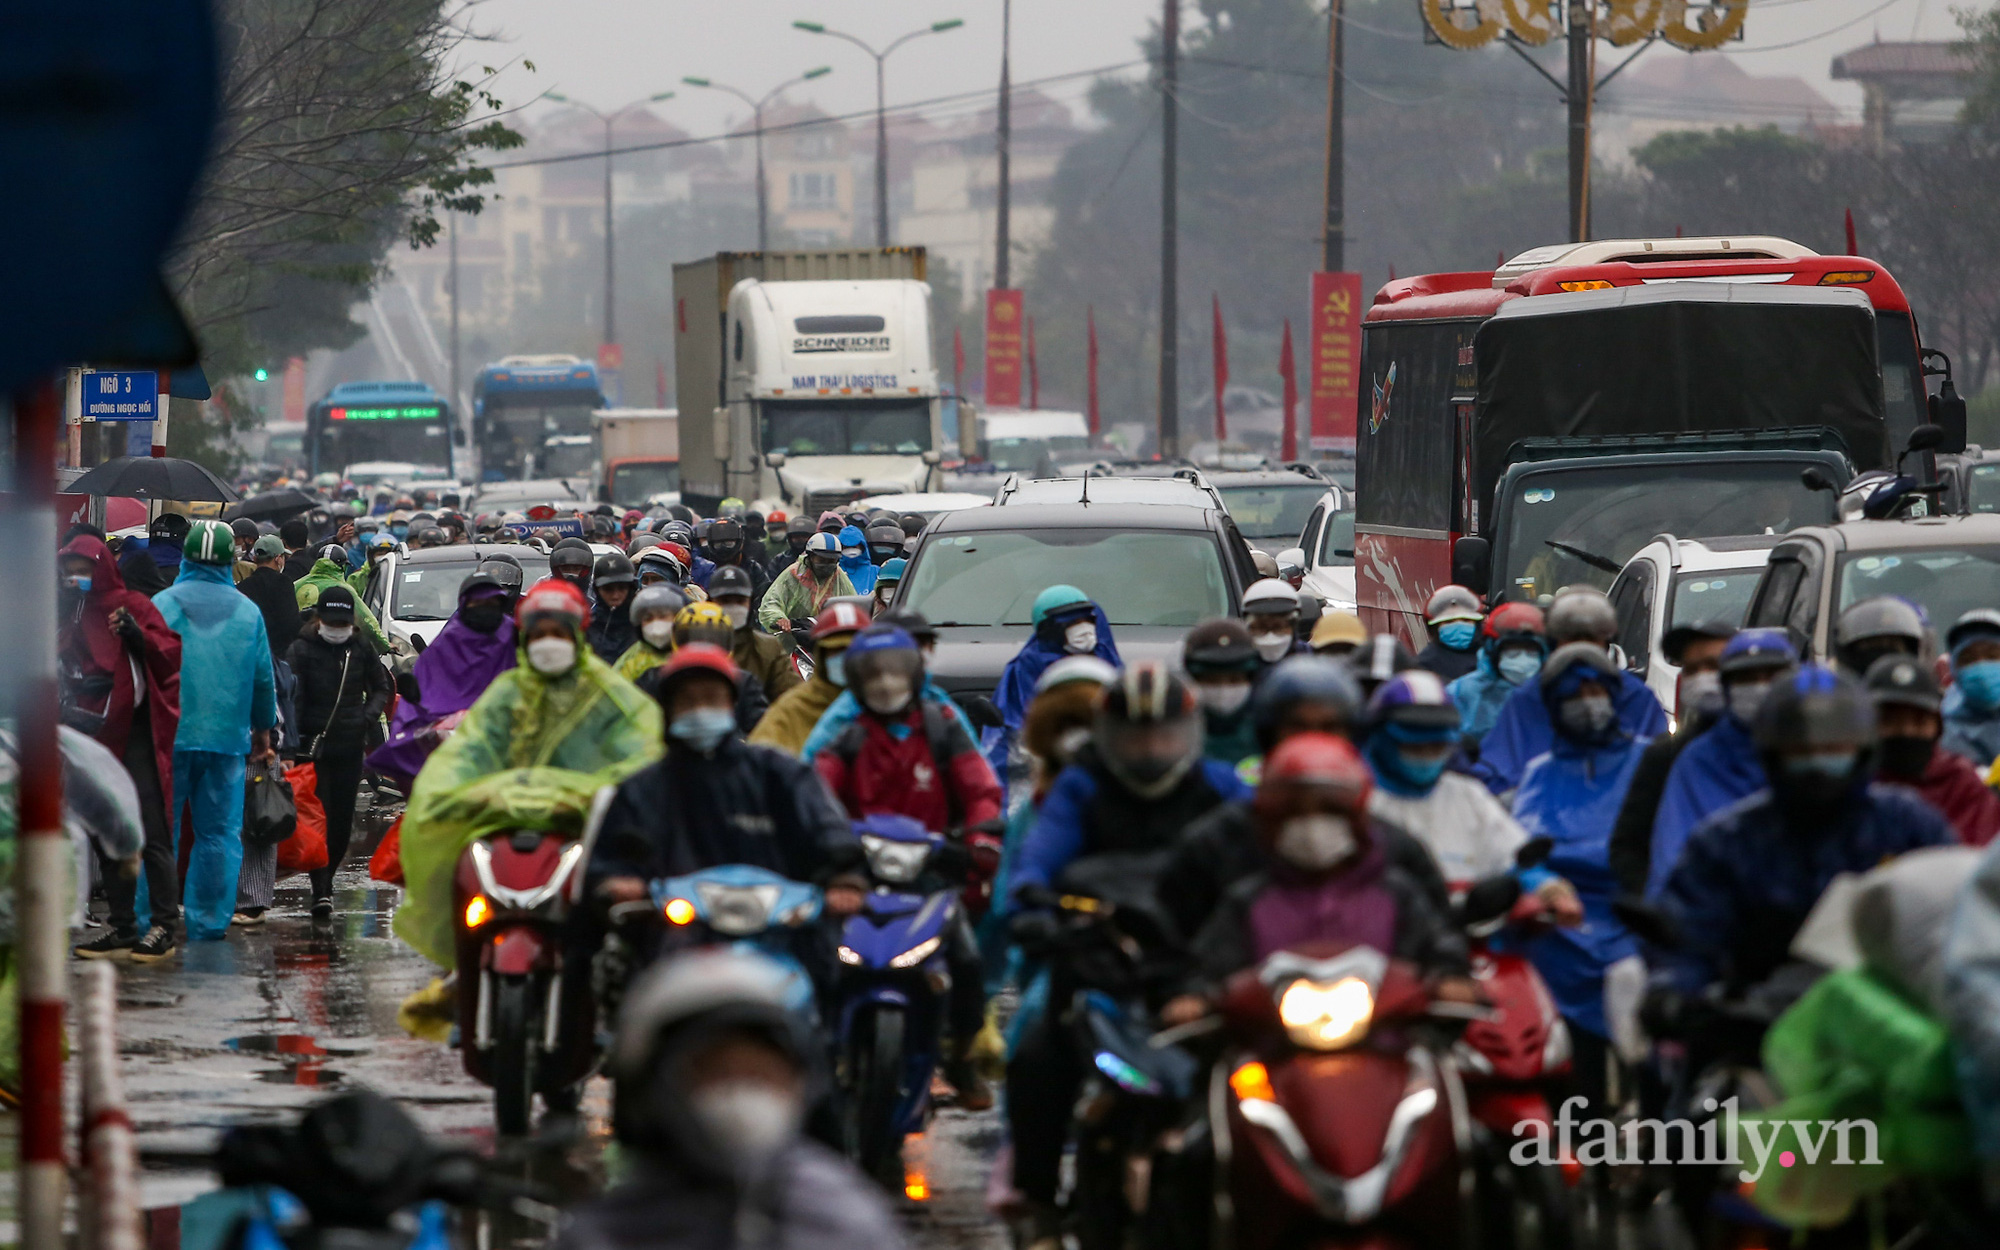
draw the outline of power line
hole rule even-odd
[[[1755,47],[1716,49],[1727,54],[1738,55],[1786,49],[1814,42],[1863,22],[1879,14],[1903,0],[1884,0],[1880,5],[1854,18],[1811,36],[1782,43]]]

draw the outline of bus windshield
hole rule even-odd
[[[1016,532],[998,531],[944,537],[924,547],[901,603],[939,626],[1029,626],[1034,599],[1051,584],[1066,583],[1079,587],[1102,607],[1112,626],[1190,626],[1202,619],[1229,614],[1229,596],[1220,547],[1204,533],[1040,528]]]
[[[762,406],[762,450],[794,456],[854,455],[914,455],[932,449],[930,403],[927,399],[894,400],[864,399],[855,400],[766,401]]]
[[[1496,589],[1505,598],[1547,604],[1558,587],[1581,582],[1607,589],[1627,560],[1656,535],[1667,532],[1688,539],[1785,532],[1802,525],[1828,524],[1836,520],[1836,497],[1830,492],[1808,490],[1799,479],[1803,461],[1790,458],[1635,465],[1606,465],[1528,472],[1515,480],[1506,497],[1496,500],[1496,530],[1505,546],[1496,555]]]

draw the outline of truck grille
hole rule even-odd
[[[842,507],[868,495],[868,491],[860,487],[841,490],[812,492],[808,494],[805,512],[815,518],[825,511]]]

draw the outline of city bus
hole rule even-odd
[[[441,394],[421,382],[353,382],[337,385],[308,409],[305,443],[311,473],[330,472],[343,474],[347,465],[377,461],[405,462],[423,468],[442,470],[442,477],[454,477],[454,445],[463,443],[463,433],[454,434],[452,407]]]
[[[1837,496],[1804,485],[1801,470],[1817,464],[1837,487],[1859,472],[1885,467],[1929,414],[1923,352],[1908,299],[1877,261],[1821,254],[1781,238],[1749,237],[1606,241],[1533,249],[1491,271],[1433,274],[1391,281],[1381,288],[1364,320],[1357,440],[1356,531],[1357,606],[1368,626],[1423,643],[1422,606],[1439,586],[1456,580],[1498,601],[1548,602],[1557,587],[1580,582],[1607,588],[1624,562],[1658,532],[1690,538],[1772,532],[1835,519]]]
[[[569,355],[510,356],[483,368],[475,381],[473,396],[473,433],[480,460],[480,476],[483,481],[519,480],[556,476],[578,459],[577,446],[586,447],[593,432],[592,411],[606,406],[596,365]],[[589,473],[589,455],[581,457],[581,474]]]

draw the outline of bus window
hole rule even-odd
[[[1357,454],[1359,468],[1354,515],[1363,527],[1384,526],[1435,531],[1440,538],[1449,529],[1451,505],[1447,485],[1452,479],[1454,372],[1459,340],[1469,334],[1468,322],[1372,323],[1365,328]]]

